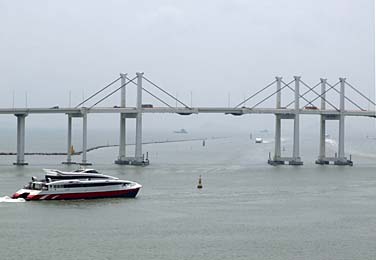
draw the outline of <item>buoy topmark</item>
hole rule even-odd
[[[203,188],[201,176],[200,174],[198,183],[197,187],[198,189],[202,189]]]

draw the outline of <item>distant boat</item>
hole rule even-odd
[[[263,141],[263,139],[258,137],[256,138],[255,139],[255,143],[262,143]]]
[[[182,127],[182,129],[174,131],[174,133],[181,134],[187,134],[188,132],[184,129]]]

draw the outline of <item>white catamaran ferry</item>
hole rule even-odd
[[[112,176],[101,174],[93,169],[83,169],[72,172],[67,172],[51,169],[43,169],[46,173],[45,178],[39,181],[36,177],[32,177],[32,181],[30,182],[12,196],[12,198],[23,198],[26,200],[58,200],[81,199],[107,198],[112,197],[127,197],[134,198],[137,194],[142,186],[136,182],[125,180],[121,180]]]

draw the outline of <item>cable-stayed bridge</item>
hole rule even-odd
[[[17,160],[14,165],[26,165],[25,156],[25,123],[27,115],[38,114],[62,114],[67,115],[67,160],[63,163],[72,165],[72,118],[82,118],[83,133],[82,138],[82,158],[80,165],[90,165],[86,157],[87,148],[87,125],[88,115],[106,113],[118,113],[120,118],[119,131],[119,154],[114,163],[120,164],[147,165],[149,161],[142,152],[142,115],[149,113],[170,113],[185,116],[193,114],[212,113],[226,114],[236,116],[251,114],[275,114],[275,146],[273,156],[269,156],[268,164],[275,165],[288,163],[290,165],[302,165],[299,148],[300,132],[300,126],[299,121],[300,115],[320,115],[320,146],[317,164],[328,164],[332,162],[336,165],[353,165],[352,159],[345,156],[345,118],[351,116],[376,117],[375,111],[363,108],[368,106],[376,107],[375,102],[357,89],[344,78],[340,78],[335,84],[330,84],[326,79],[322,79],[316,84],[311,86],[303,81],[300,77],[296,76],[289,82],[285,83],[281,77],[275,77],[275,80],[248,97],[234,107],[191,107],[149,79],[142,73],[136,73],[135,77],[131,78],[121,72],[120,76],[104,87],[94,93],[74,107],[65,108],[61,107],[41,108],[0,108],[0,114],[14,114],[17,118]],[[327,157],[325,150],[326,120],[338,120],[338,151],[334,157]],[[291,157],[281,157],[281,123],[283,119],[293,120],[293,149]],[[125,147],[126,143],[126,120],[136,120],[135,151],[133,155],[126,155]],[[136,105],[130,108],[126,103],[127,91],[129,87],[136,87]],[[120,104],[112,107],[99,106],[102,102],[116,94],[120,93]],[[148,94],[161,104],[159,107],[142,102],[144,93]],[[290,102],[282,106],[282,95],[283,91],[288,91],[294,96]],[[265,107],[265,103],[272,101],[276,103],[273,107]],[[335,102],[327,96],[329,92],[336,95]],[[172,100],[180,106],[172,106],[166,99]],[[254,101],[251,106],[245,105]],[[119,86],[114,85],[119,82]],[[90,103],[90,107],[85,105]]]

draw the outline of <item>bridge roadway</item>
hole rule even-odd
[[[210,107],[179,108],[157,107],[152,108],[141,108],[142,113],[174,113],[182,115],[198,114],[203,113],[208,113],[231,114],[237,116],[248,114],[264,114],[287,115],[295,115],[295,109],[286,109],[282,108],[278,109],[274,108],[246,108]],[[0,108],[0,114],[13,114],[17,115],[28,114],[67,114],[79,116],[85,113],[122,113],[127,114],[131,117],[132,115],[136,116],[138,111],[136,107],[113,108],[115,107],[104,107],[88,108],[83,107],[79,108]],[[340,111],[335,110],[307,109],[300,109],[298,114],[307,115],[321,115],[336,116],[341,114]],[[376,111],[345,110],[343,115],[348,116],[359,116],[372,117],[376,118]]]

